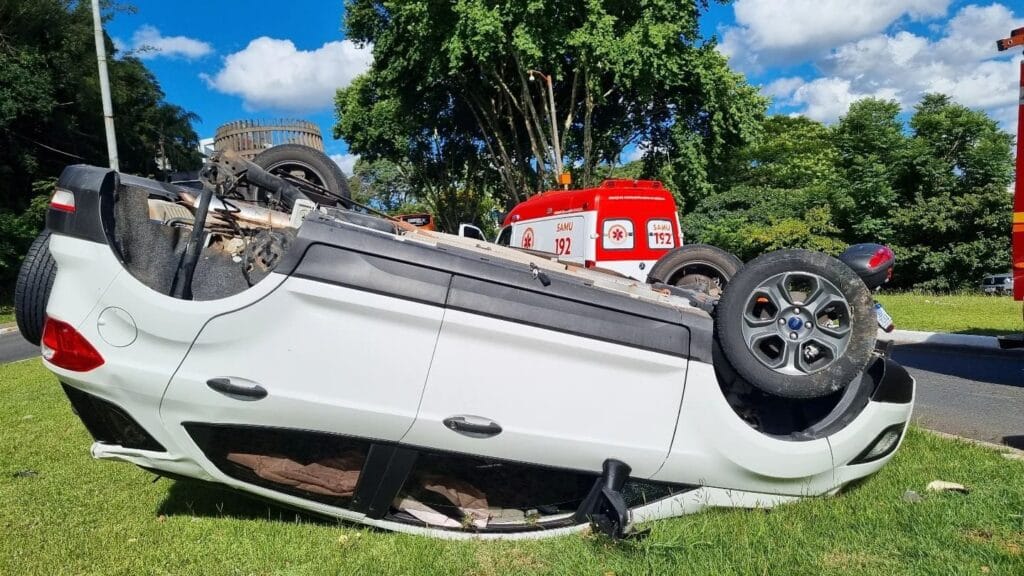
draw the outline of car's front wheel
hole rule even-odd
[[[766,254],[746,264],[729,282],[716,309],[715,328],[725,358],[738,375],[751,385],[770,394],[786,398],[815,398],[828,395],[844,388],[864,370],[874,348],[876,329],[872,297],[863,281],[845,264],[825,254],[803,250],[785,250]]]

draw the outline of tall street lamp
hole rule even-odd
[[[105,40],[103,34],[99,0],[92,0],[92,8],[94,28],[95,43],[102,103],[110,168],[119,172],[119,163],[111,98],[105,46]]]

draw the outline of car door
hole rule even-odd
[[[170,427],[188,422],[219,423],[325,432],[377,440],[398,441],[413,422],[441,322],[449,274],[427,271],[414,278],[405,274],[422,272],[412,266],[330,246],[316,245],[307,250],[295,273],[271,294],[247,308],[212,318],[203,329],[171,381],[162,402],[161,415]]]
[[[680,324],[679,312],[610,293],[577,286],[552,273],[547,284],[530,279],[505,283],[454,276],[448,305],[417,418],[403,443],[562,468],[599,471],[605,458],[618,458],[631,466],[635,477],[650,477],[660,468],[669,450],[683,394],[690,332]]]

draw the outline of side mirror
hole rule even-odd
[[[469,224],[460,224],[458,235],[463,237],[485,241],[488,241],[486,236],[480,228]]]
[[[864,243],[851,246],[837,258],[847,265],[859,275],[871,291],[886,283],[891,279],[895,263],[894,252],[888,247],[883,245],[871,243]]]

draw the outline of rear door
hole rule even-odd
[[[413,422],[443,315],[443,304],[450,275],[330,246],[313,245],[295,272],[274,293],[244,309],[212,318],[205,326],[170,383],[160,412],[170,426],[187,422],[223,423],[324,432],[397,442]]]

